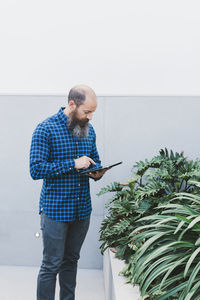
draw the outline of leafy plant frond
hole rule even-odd
[[[99,196],[110,193],[111,197],[107,203],[108,213],[101,225],[100,232],[101,249],[102,255],[108,247],[115,248],[116,256],[125,261],[126,265],[121,273],[127,278],[127,282],[134,284],[139,284],[141,292],[141,299],[162,300],[199,300],[200,290],[200,196],[200,164],[199,160],[189,160],[185,157],[183,152],[180,153],[174,152],[165,148],[160,150],[159,154],[151,159],[140,161],[135,163],[132,170],[134,177],[124,183],[115,182],[105,187],[99,192]]]

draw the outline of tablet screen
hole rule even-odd
[[[98,168],[94,167],[93,168],[81,171],[79,172],[82,174],[93,173],[94,171],[94,173],[99,170],[99,171],[106,170],[107,170],[120,164],[122,164],[122,161],[111,165]]]

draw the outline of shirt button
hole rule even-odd
[[[77,185],[80,186],[80,184]]]
[[[71,170],[71,166],[69,169]]]
[[[79,200],[79,197],[76,198]]]
[[[56,174],[59,175],[58,171]]]

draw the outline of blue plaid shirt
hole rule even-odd
[[[43,179],[43,184],[40,197],[40,205],[39,212],[43,211],[47,216],[58,221],[73,221],[77,219],[81,220],[89,217],[92,211],[89,183],[89,178],[87,175],[83,175],[75,169],[75,159],[82,156],[87,156],[91,158],[96,162],[97,166],[100,166],[101,164],[96,146],[96,137],[95,132],[91,124],[89,124],[89,134],[87,138],[78,139],[73,137],[71,133],[67,128],[67,116],[63,113],[64,107],[62,107],[58,113],[46,119],[37,126],[33,134],[32,138],[30,154],[30,172],[31,176],[34,180]]]

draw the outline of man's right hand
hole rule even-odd
[[[75,168],[78,169],[85,169],[89,168],[91,164],[97,165],[96,164],[91,158],[86,156],[83,156],[77,159],[75,159]]]

